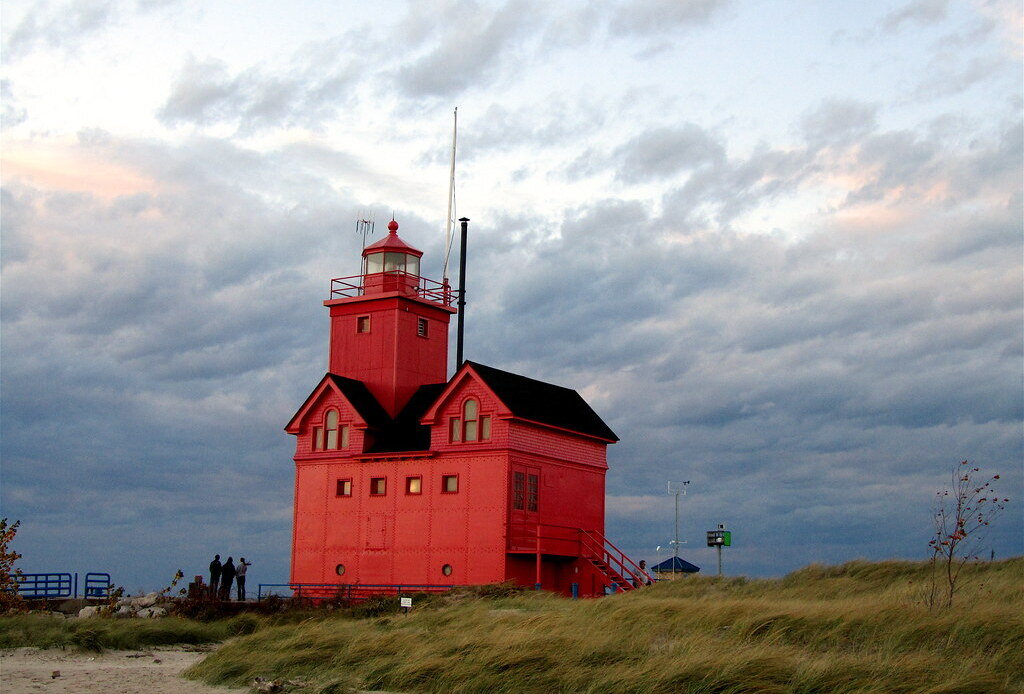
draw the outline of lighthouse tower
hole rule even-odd
[[[397,234],[399,224],[393,220],[388,224],[389,236],[363,249],[363,276],[359,287],[343,280],[334,280],[331,297],[323,303],[330,309],[331,324],[329,362],[329,372],[363,382],[388,415],[394,418],[421,385],[446,381],[449,317],[456,311],[449,306],[452,293],[444,286],[420,277],[420,260],[423,253],[404,242]]]
[[[618,439],[576,391],[467,360],[447,379],[448,326],[455,297],[449,286],[420,276],[421,252],[398,237],[398,222],[391,220],[388,237],[363,249],[361,274],[332,280],[329,299],[330,335],[328,370],[285,428],[296,437],[296,467],[291,582],[304,595],[387,593],[403,589],[438,590],[453,586],[513,580],[523,585],[585,596],[632,589],[647,582],[643,571],[604,537],[606,447]]]

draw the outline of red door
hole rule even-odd
[[[536,546],[536,535],[539,518],[538,507],[539,509],[540,469],[521,465],[513,465],[512,469],[510,495],[509,494],[510,523],[512,527],[513,548],[528,551],[534,550]]]

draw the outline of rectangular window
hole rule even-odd
[[[327,430],[326,443],[326,448],[329,450],[336,450],[338,447],[338,429],[334,428]]]
[[[341,441],[340,444],[342,449],[348,448],[349,442],[349,425],[342,425],[340,428],[340,437]]]
[[[467,420],[465,423],[465,441],[476,441],[478,437],[478,420]]]
[[[427,319],[423,318],[417,318],[417,335],[421,337],[428,337],[428,323]]]
[[[457,442],[461,441],[461,418],[450,418],[450,442]]]
[[[491,436],[491,415],[482,415],[480,418],[480,440],[489,440]]]
[[[370,316],[361,316],[357,318],[357,333],[370,333]]]
[[[459,488],[457,475],[444,475],[442,478],[442,489],[443,493],[457,493]]]
[[[514,472],[513,483],[513,508],[516,510],[524,510],[525,486],[525,474],[521,472]]]
[[[342,497],[352,496],[352,479],[338,479],[336,486],[336,496]]]
[[[422,479],[420,476],[406,477],[406,494],[413,495],[421,494],[422,490]]]
[[[527,487],[526,510],[530,512],[536,512],[538,509],[538,497],[539,479],[537,475],[528,475]]]
[[[386,478],[380,477],[382,478],[371,478],[370,489],[370,495],[386,495]]]
[[[314,427],[314,435],[313,450],[319,451],[324,449],[324,429],[321,427]]]

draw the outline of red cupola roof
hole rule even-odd
[[[417,257],[422,257],[423,252],[409,245],[397,235],[399,224],[393,219],[388,225],[389,233],[386,237],[366,247],[361,254],[365,257],[367,254],[382,252],[399,252],[413,255]]]

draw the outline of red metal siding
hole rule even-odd
[[[486,456],[453,456],[384,461],[345,461],[323,465],[299,464],[296,497],[296,549],[293,562],[292,581],[375,584],[415,583],[446,584],[483,583],[504,580],[506,486],[503,471],[505,459],[501,454]],[[442,475],[459,475],[459,492],[442,493],[441,482]],[[353,479],[352,497],[335,497],[336,479]],[[387,493],[383,496],[370,496],[370,479],[378,477],[387,479]],[[405,480],[410,476],[422,477],[422,494],[406,495]],[[347,567],[344,576],[336,576],[333,568],[340,563]],[[454,569],[449,577],[440,572],[445,563]]]
[[[449,311],[441,306],[397,295],[388,297],[374,297],[328,301],[331,318],[331,334],[329,369],[331,373],[362,381],[390,415],[394,417],[419,386],[431,383],[444,383],[447,379],[447,354]],[[365,315],[370,318],[370,332],[362,333],[357,331],[357,320]],[[417,331],[419,317],[428,321],[427,337],[421,337]]]

